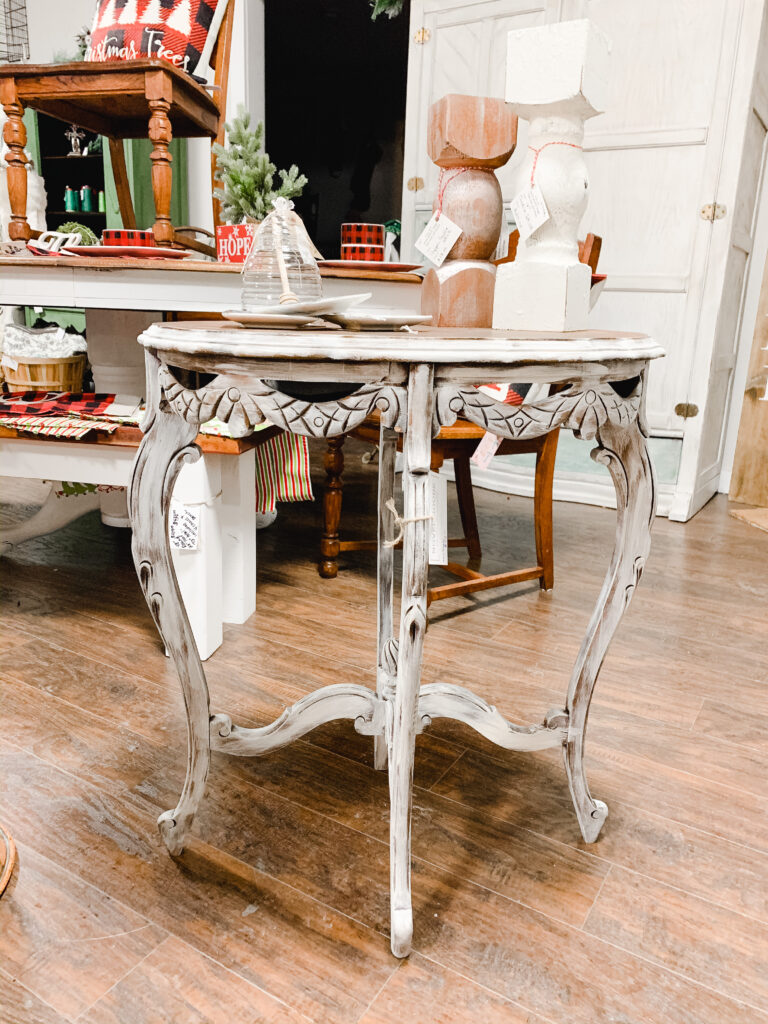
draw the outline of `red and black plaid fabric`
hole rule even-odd
[[[347,223],[341,225],[341,245],[364,245],[383,246],[385,242],[385,232],[384,225],[378,224],[354,223]]]
[[[384,256],[384,246],[358,245],[349,245],[345,244],[341,246],[341,253],[342,259],[349,260],[359,260],[383,262]]]
[[[205,75],[212,46],[215,41],[228,0],[97,0],[86,60],[100,62],[151,57],[164,59],[193,75]],[[204,52],[206,59],[201,62]]]
[[[54,415],[101,415],[115,402],[115,394],[107,394],[24,391],[26,392],[9,392],[0,394],[0,416]]]
[[[105,229],[102,233],[102,244],[113,246],[155,246],[153,231],[128,229]]]

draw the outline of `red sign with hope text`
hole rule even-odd
[[[249,223],[244,223],[236,225],[216,225],[217,259],[222,262],[235,263],[243,263],[249,252],[257,225]]]

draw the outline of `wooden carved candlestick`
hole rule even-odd
[[[578,228],[588,202],[588,176],[583,154],[584,121],[604,110],[609,62],[609,42],[585,19],[510,32],[508,36],[506,98],[511,109],[530,122],[527,156],[520,169],[514,194],[539,186],[550,218],[518,245],[515,261],[498,267],[492,326],[504,329],[564,331],[586,328],[589,309],[590,268],[578,260]]]
[[[432,315],[435,326],[490,327],[492,318],[495,274],[496,268],[490,261],[499,237],[503,211],[501,191],[494,171],[508,161],[516,145],[517,118],[502,100],[460,95],[447,95],[435,103],[430,110],[428,151],[431,159],[442,170],[434,207],[463,229],[441,268],[430,270],[425,277],[422,289],[422,312]]]

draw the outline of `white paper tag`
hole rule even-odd
[[[12,370],[16,370],[18,367],[18,362],[9,355],[4,353],[2,356],[2,360],[0,360],[0,365],[4,366]]]
[[[471,457],[470,461],[479,468],[484,469],[488,467],[493,457],[501,444],[502,438],[489,432],[486,432]]]
[[[530,187],[523,189],[511,202],[510,206],[522,241],[526,239],[549,219],[549,213],[542,193],[538,185],[534,184]]]
[[[436,472],[430,472],[428,486],[428,513],[432,517],[429,524],[429,550],[428,559],[430,565],[446,565],[448,560],[447,533],[447,479]]]
[[[197,550],[199,546],[200,511],[194,506],[186,506],[173,501],[170,508],[169,523],[169,536],[171,547],[175,549],[188,551]]]
[[[508,254],[509,240],[509,227],[507,221],[505,210],[503,208],[502,217],[502,221],[500,233],[496,248],[491,258],[494,261],[506,258]]]
[[[416,249],[436,266],[440,266],[461,234],[463,230],[444,214],[436,212],[432,217],[414,244]]]

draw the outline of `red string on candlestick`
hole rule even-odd
[[[435,219],[439,221],[442,211],[443,201],[446,190],[449,184],[459,176],[469,169],[468,167],[454,169],[454,173],[444,181],[445,169],[441,168],[438,185],[437,208],[435,214]]]
[[[554,145],[562,145],[581,150],[583,148],[581,145],[563,141],[550,141],[537,148],[529,145],[528,149],[534,152],[535,155],[531,171],[530,182],[530,186],[534,187],[534,178],[538,160],[540,153],[549,146]]]

